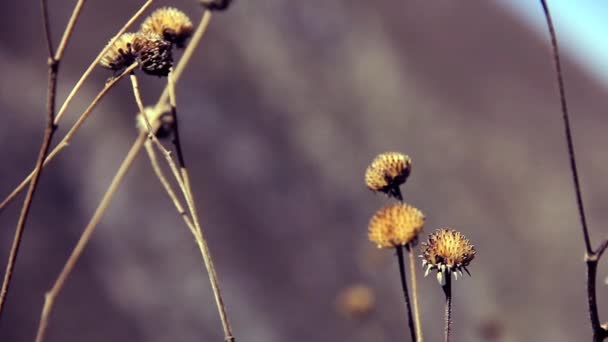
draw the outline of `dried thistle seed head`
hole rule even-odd
[[[476,252],[474,247],[464,235],[454,229],[448,228],[442,228],[430,235],[428,241],[423,243],[423,254],[421,254],[423,267],[426,267],[425,276],[432,270],[436,269],[438,273],[437,276],[439,282],[442,286],[446,284],[446,280],[453,273],[457,280],[458,275],[462,276],[462,269],[469,273],[466,267],[474,259]]]
[[[174,118],[170,111],[170,107],[167,105],[160,107],[146,107],[145,110],[147,119],[149,123],[152,127],[157,126],[157,130],[153,133],[160,139],[166,138],[170,136],[173,130],[174,126]],[[138,113],[136,117],[136,126],[139,132],[148,132],[148,127],[141,113]]]
[[[222,11],[227,9],[230,5],[232,1],[230,0],[199,0],[200,4],[205,8],[208,10],[215,11]]]
[[[184,12],[172,7],[163,7],[153,12],[143,23],[141,27],[141,32],[152,32],[161,36],[170,43],[175,44],[177,48],[184,48],[188,39],[190,38],[194,30],[192,22]]]
[[[139,32],[136,36],[133,42],[133,47],[137,54],[137,60],[140,64],[140,68],[147,74],[159,76],[167,76],[173,64],[171,44],[163,39],[160,35],[152,32]]]
[[[405,203],[395,203],[377,211],[370,221],[369,225],[368,234],[369,240],[374,243],[380,248],[389,248],[406,245],[410,242],[414,242],[423,227],[425,218],[421,211]]]
[[[371,163],[366,170],[365,175],[365,183],[370,190],[386,193],[390,197],[394,197],[402,201],[402,197],[399,186],[405,182],[410,174],[412,165],[411,160],[407,155],[395,152],[386,152],[378,155]]]
[[[124,69],[136,61],[137,54],[133,47],[134,41],[137,35],[136,33],[124,33],[109,47],[104,55],[99,62],[101,66],[116,71]]]

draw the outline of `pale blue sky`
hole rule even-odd
[[[582,65],[589,69],[605,84],[608,85],[608,0],[548,0],[561,49],[574,57]],[[521,16],[535,29],[546,35],[547,29],[539,0],[496,0],[497,2]]]

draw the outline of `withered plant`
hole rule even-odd
[[[97,105],[114,86],[128,74],[131,80],[133,95],[139,109],[137,119],[139,132],[98,206],[53,285],[46,294],[36,337],[37,342],[44,341],[55,302],[116,192],[140,151],[145,147],[153,169],[188,228],[192,232],[208,273],[226,342],[235,340],[224,305],[216,272],[201,225],[179,136],[175,87],[201,41],[211,20],[212,12],[226,10],[230,4],[230,0],[199,1],[202,11],[200,22],[195,28],[186,14],[174,8],[160,8],[144,21],[139,32],[125,33],[153,4],[155,0],[147,0],[102,49],[70,91],[60,109],[56,111],[57,78],[62,57],[80,16],[85,0],[79,0],[76,4],[56,51],[51,40],[51,25],[49,21],[47,0],[42,0],[42,11],[48,55],[47,124],[34,170],[0,203],[0,212],[27,187],[27,191],[19,217],[0,293],[0,320],[8,297],[11,281],[30,208],[44,167],[58,154],[66,148],[74,135],[90,116]],[[72,101],[97,65],[110,69],[115,73],[104,85],[101,90],[58,144],[51,150],[53,139],[61,119]],[[136,75],[138,70],[153,76],[167,77],[167,84],[156,103],[146,108],[139,92],[139,81]],[[164,175],[157,158],[159,152],[163,155],[172,172],[173,180],[179,186],[179,194],[174,190],[170,180]],[[177,159],[175,163],[172,151],[158,139],[171,137]],[[174,68],[172,53],[173,47],[185,50]],[[186,202],[187,211],[182,204],[182,198]]]

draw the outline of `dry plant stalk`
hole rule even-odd
[[[112,198],[138,154],[145,141],[146,135],[140,134],[130,149],[118,170],[94,214],[84,230],[76,245],[53,286],[45,295],[45,299],[35,341],[38,342],[43,342],[45,337],[50,317],[55,300],[63,288],[68,277],[74,268],[79,258],[91,237],[97,225],[101,219],[111,201]]]
[[[432,270],[437,270],[437,279],[445,295],[446,302],[445,307],[445,341],[449,342],[452,322],[452,274],[457,280],[459,275],[462,276],[462,268],[469,274],[467,267],[474,258],[476,254],[475,248],[463,234],[451,228],[443,228],[437,230],[429,236],[428,241],[423,243],[423,267],[426,267],[425,276]]]
[[[419,316],[412,313],[411,302],[407,285],[405,269],[403,249],[413,243],[424,226],[424,215],[417,209],[401,202],[387,206],[377,211],[370,221],[368,234],[369,240],[380,248],[395,248],[398,261],[400,279],[406,306],[409,328],[412,341],[417,341],[417,333],[418,329],[415,321],[419,321]]]
[[[134,158],[139,152],[144,144],[146,133],[142,131],[138,138],[131,148],[127,156],[121,165],[110,187],[104,196],[93,217],[85,229],[78,243],[56,282],[47,294],[42,313],[36,341],[43,342],[50,315],[55,299],[60,292],[63,286],[99,221],[107,208],[112,197],[132,163]],[[206,242],[203,237],[195,207],[189,182],[181,182],[177,170],[174,165],[174,174],[178,183],[181,183],[182,191],[190,209],[194,222],[195,234],[209,274],[211,283],[223,326],[226,341],[235,341],[228,321],[220,292],[216,274]],[[167,96],[174,94],[171,88],[178,79],[192,55],[195,48],[200,42],[209,23],[211,16],[211,11],[205,10],[200,23],[189,45],[176,69],[175,79],[168,84],[155,107],[158,111],[165,102]],[[171,101],[173,114],[176,118],[174,99]],[[187,172],[183,166],[182,174],[187,178]],[[146,121],[145,108],[140,109]],[[169,152],[166,156],[168,162],[172,160]],[[138,106],[143,107],[142,101],[138,100]],[[179,212],[180,205],[174,201]],[[153,126],[151,130],[155,131],[158,127]],[[185,216],[186,224],[192,229],[188,223]]]
[[[31,182],[24,200],[16,228],[6,268],[2,285],[0,289],[0,317],[1,319],[7,297],[24,230],[40,177],[42,173],[43,164],[49,151],[53,136],[57,129],[55,122],[56,93],[58,72],[63,53],[72,34],[76,22],[80,14],[85,0],[79,0],[76,4],[74,8],[56,52],[54,52],[51,36],[47,2],[46,0],[42,0],[43,23],[48,53],[47,116],[47,123],[33,173]]]
[[[178,213],[183,219],[185,223],[192,233],[196,236],[196,230],[189,216],[164,173],[158,161],[158,158],[156,152],[150,142],[151,141],[146,141],[145,146],[146,151],[151,164],[152,169],[174,205]]]
[[[90,75],[101,59],[105,54],[109,48],[143,13],[155,0],[147,0],[142,6],[113,37],[108,44],[104,47],[82,75],[76,84],[71,90],[63,104],[58,111],[54,119],[54,124],[57,125],[65,113],[69,105],[86,80]],[[35,169],[0,203],[0,214],[4,209],[32,180]],[[55,150],[49,154],[49,158],[54,153],[60,152]],[[47,165],[48,159],[44,161],[43,167]],[[108,82],[114,84],[113,79]],[[71,135],[75,134],[73,131]],[[97,101],[101,100],[100,97]]]
[[[418,292],[417,288],[416,265],[416,256],[414,252],[415,245],[412,241],[406,246],[409,256],[409,262],[411,278],[411,285],[413,296],[412,296],[415,321],[416,332],[417,338],[417,342],[423,342],[423,335],[420,318],[420,314],[419,303],[417,294]]]
[[[557,39],[555,30],[549,8],[546,0],[540,0],[546,21],[550,37],[553,59],[556,75],[556,80],[558,88],[565,136],[567,144],[570,167],[576,198],[577,206],[582,233],[585,245],[585,260],[587,267],[587,293],[590,319],[594,342],[598,342],[602,341],[608,337],[608,324],[601,325],[597,305],[596,290],[596,280],[597,266],[601,257],[608,246],[608,240],[605,240],[594,250],[591,244],[584,207],[576,162],[574,144],[571,130],[563,76]]]

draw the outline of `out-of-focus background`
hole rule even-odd
[[[216,264],[231,321],[238,341],[408,341],[407,328],[395,257],[391,251],[376,249],[366,238],[368,219],[389,200],[366,190],[362,180],[365,168],[377,153],[396,150],[411,155],[414,171],[403,189],[407,201],[423,210],[428,219],[423,237],[442,225],[458,228],[477,246],[478,255],[470,267],[473,276],[454,283],[454,341],[585,341],[590,339],[584,280],[583,243],[578,224],[547,34],[538,1],[413,1],[320,1],[240,0],[227,12],[213,17],[209,31],[177,89],[182,136],[203,223]],[[57,301],[47,341],[222,341],[222,334],[207,276],[192,238],[142,155],[136,162]],[[0,342],[33,341],[45,292],[51,286],[137,133],[134,127],[135,104],[126,80],[103,101],[66,151],[46,169],[28,223],[5,315],[0,323]],[[604,43],[608,6],[598,1],[551,1],[564,58],[565,76],[583,188],[594,243],[606,235],[608,191],[607,116],[608,47]],[[43,131],[46,84],[46,57],[38,2],[5,2],[0,27],[0,160],[0,194],[4,197],[33,166]],[[60,102],[104,44],[142,1],[88,1],[60,69]],[[442,337],[443,295],[433,276],[419,281],[424,334],[429,342]],[[98,68],[70,108],[56,137],[60,138],[112,73]],[[4,268],[22,197],[0,215],[0,262]],[[343,292],[353,285],[365,286],[375,298],[358,314],[344,307]],[[50,1],[55,44],[75,1]],[[164,84],[162,79],[142,76],[144,102],[153,104]],[[193,0],[160,1],[154,6],[173,5],[187,12],[196,23],[202,13]],[[601,317],[607,319],[606,266],[600,267],[598,283]]]

